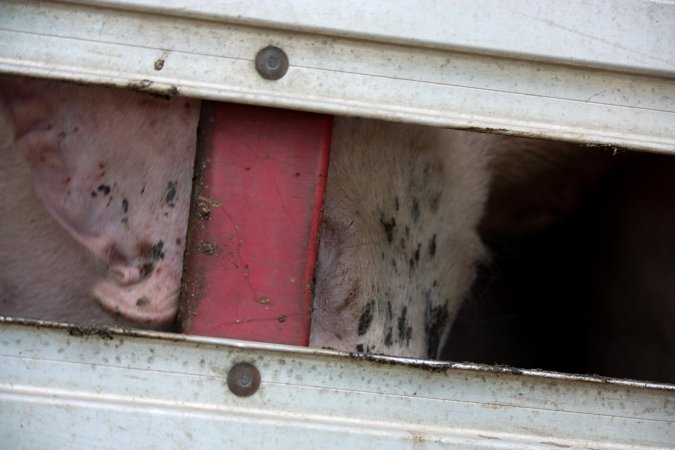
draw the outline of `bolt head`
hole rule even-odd
[[[247,397],[253,395],[259,388],[261,379],[260,374],[256,367],[249,363],[238,363],[233,366],[228,373],[227,382],[230,391],[234,394],[241,397]]]
[[[269,46],[260,50],[257,54],[255,60],[255,68],[261,77],[268,80],[277,80],[283,77],[286,73],[289,66],[288,57],[279,47]]]

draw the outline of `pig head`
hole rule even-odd
[[[157,325],[167,324],[174,320],[177,311],[190,198],[192,169],[195,156],[199,101],[182,98],[163,99],[141,93],[98,87],[88,87],[59,82],[0,76],[0,95],[13,125],[14,148],[22,154],[31,167],[34,189],[46,209],[73,238],[91,251],[106,268],[106,275],[92,286],[93,295],[105,309],[136,322]]]

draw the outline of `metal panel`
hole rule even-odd
[[[369,116],[443,126],[459,127],[670,152],[675,151],[675,5],[671,2],[613,2],[597,1],[541,6],[540,2],[458,2],[451,7],[439,2],[409,9],[411,16],[401,15],[411,5],[406,2],[366,2],[357,8],[340,8],[337,2],[289,2],[272,14],[272,2],[233,5],[172,1],[161,7],[159,2],[138,1],[92,3],[143,10],[139,12],[77,4],[7,1],[0,5],[0,71],[111,84],[164,93],[342,114]],[[291,60],[287,75],[278,81],[263,80],[255,71],[253,61],[257,51],[270,44],[283,48]]]
[[[299,345],[308,345],[312,304],[312,285],[318,245],[319,225],[326,183],[331,133],[332,116],[232,104],[214,103],[203,109],[202,126],[204,135],[196,164],[192,212],[189,230],[183,293],[179,318],[184,332],[190,334]]]
[[[395,0],[346,3],[340,0],[285,0],[258,0],[253,2],[166,0],[65,0],[72,3],[86,4],[243,24],[251,26],[357,38],[357,39],[453,50],[465,52],[553,62],[567,65],[592,66],[632,72],[672,75],[675,64],[675,49],[672,45],[675,38],[675,9],[670,1],[625,0],[548,2],[536,0],[455,0],[449,1],[427,0]]]
[[[54,326],[36,326],[6,319],[0,325],[0,441],[5,448],[385,448],[668,448],[675,444],[675,386],[603,379],[525,370],[364,356],[276,345],[145,332]],[[229,392],[226,380],[229,369],[242,360],[256,365],[263,378],[259,390],[250,397],[238,397]]]
[[[539,2],[430,2],[421,7],[406,1],[366,2],[345,8],[341,2],[210,2],[129,0],[61,3],[9,0],[0,3],[0,71],[113,85],[154,92],[457,127],[491,129],[503,132],[672,152],[675,148],[675,3],[635,1]],[[29,325],[6,319],[0,326],[0,443],[9,448],[73,448],[120,447],[211,448],[216,447],[417,448],[671,448],[675,447],[675,387],[533,371],[339,354],[334,352],[176,335]],[[262,372],[262,388],[250,398],[237,398],[227,390],[226,377],[234,362],[252,361]],[[291,59],[288,74],[279,81],[262,80],[254,70],[255,53],[270,43],[283,48]]]

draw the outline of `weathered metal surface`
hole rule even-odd
[[[0,324],[0,441],[5,448],[470,448],[672,448],[675,443],[675,386],[663,385],[495,367],[349,355],[322,350],[147,332],[126,332],[112,329],[89,330],[65,326],[37,326],[5,319]],[[231,393],[226,380],[232,367],[241,362],[251,363],[260,371],[260,388],[248,398]]]
[[[363,40],[389,42],[458,50],[466,52],[499,55],[521,59],[545,60],[570,65],[609,67],[626,71],[652,73],[671,73],[675,62],[675,51],[672,47],[674,11],[670,1],[626,0],[549,2],[543,4],[536,0],[454,0],[450,3],[439,1],[399,0],[361,2],[346,4],[339,0],[285,0],[260,0],[252,2],[170,0],[65,0],[71,3],[95,5],[187,17],[193,17],[261,27],[351,37]]]
[[[0,4],[0,71],[130,87],[169,95],[182,94],[197,97],[340,114],[358,115],[470,129],[486,129],[499,132],[669,152],[675,151],[675,6],[672,2],[618,1],[558,2],[542,5],[539,1],[430,3],[422,8],[403,0],[392,2],[365,2],[357,7],[344,8],[337,2],[249,2],[231,5],[221,2],[127,0],[56,3],[9,0]],[[290,61],[287,75],[276,81],[265,80],[255,71],[255,55],[269,44],[283,49]]]
[[[183,95],[256,104],[546,137],[670,152],[675,151],[675,6],[672,2],[600,1],[542,4],[536,1],[430,3],[423,8],[404,1],[366,3],[345,9],[339,1],[242,3],[132,0],[59,3],[10,0],[0,3],[0,71],[120,86],[167,95]],[[28,325],[6,319],[0,326],[0,443],[9,448],[49,448],[140,447],[199,448],[227,447],[404,448],[675,448],[675,387],[526,370],[339,354],[333,352],[205,338],[114,330]],[[284,49],[290,59],[288,73],[276,82],[262,79],[255,69],[255,54],[270,44]],[[240,362],[252,362],[261,374],[261,386],[248,398],[232,394],[226,381],[231,368]]]
[[[312,302],[312,283],[318,248],[318,234],[327,176],[332,120],[332,116],[235,104],[212,103],[203,109],[202,128],[204,135],[196,164],[192,214],[189,228],[184,281],[179,318],[182,331],[191,334],[298,345],[308,345]]]

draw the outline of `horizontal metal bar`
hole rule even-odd
[[[423,443],[429,448],[545,448],[549,447],[638,448],[670,447],[675,441],[675,386],[596,379],[541,372],[341,354],[329,351],[148,332],[128,332],[118,329],[83,329],[78,327],[3,319],[0,325],[0,438],[10,448],[92,448],[103,443],[107,447],[212,448],[225,442],[231,448],[346,448],[401,448]],[[226,379],[230,368],[237,362],[250,362],[261,372],[261,388],[250,397],[237,397],[228,390]]]
[[[454,0],[450,2],[437,1],[397,0],[346,3],[340,0],[288,0],[281,2],[274,0],[258,0],[254,2],[233,2],[226,0],[199,2],[187,0],[67,0],[68,2],[246,25],[257,27],[325,35],[338,36],[409,46],[434,48],[520,59],[552,62],[558,64],[605,68],[612,70],[670,76],[675,73],[675,49],[672,45],[674,36],[675,8],[672,3],[637,0],[542,2],[535,0]]]
[[[670,3],[624,2],[591,2],[592,8],[576,10],[588,23],[600,7],[603,26],[591,33],[571,32],[554,19],[562,6],[543,8],[535,14],[533,2],[523,2],[523,12],[513,3],[494,7],[484,25],[460,42],[446,33],[434,42],[420,21],[419,27],[405,26],[396,12],[407,3],[397,2],[390,11],[377,1],[371,7],[383,13],[381,21],[367,21],[375,12],[365,13],[363,21],[347,26],[351,13],[336,16],[335,27],[328,27],[329,19],[319,19],[322,6],[315,6],[308,20],[294,17],[291,3],[281,9],[278,22],[273,15],[263,21],[269,2],[245,11],[219,4],[197,8],[194,2],[160,4],[141,0],[124,2],[88,2],[99,6],[64,3],[5,1],[0,6],[0,71],[4,72],[65,79],[213,99],[446,126],[668,152],[675,152],[675,66],[673,62],[675,5]],[[270,44],[283,48],[290,60],[289,72],[278,81],[263,80],[253,68],[256,51]],[[443,19],[454,23],[474,10],[462,1],[453,9],[416,8],[438,29]],[[505,48],[498,48],[496,35],[476,47],[467,46],[468,39],[480,37],[483,29],[490,30],[495,17],[501,17],[500,27],[512,30],[504,36]],[[516,54],[510,50],[516,42],[529,43],[536,40],[538,49]],[[606,34],[613,19],[616,24],[635,23],[630,32]],[[384,22],[405,28],[402,39],[395,39],[396,28],[386,33]],[[519,26],[537,23],[537,38]],[[327,2],[326,11],[334,11],[336,2]],[[639,42],[630,41],[636,36],[643,36]],[[362,23],[364,32],[355,33]],[[550,50],[551,58],[541,57]],[[583,57],[572,59],[578,51]]]

